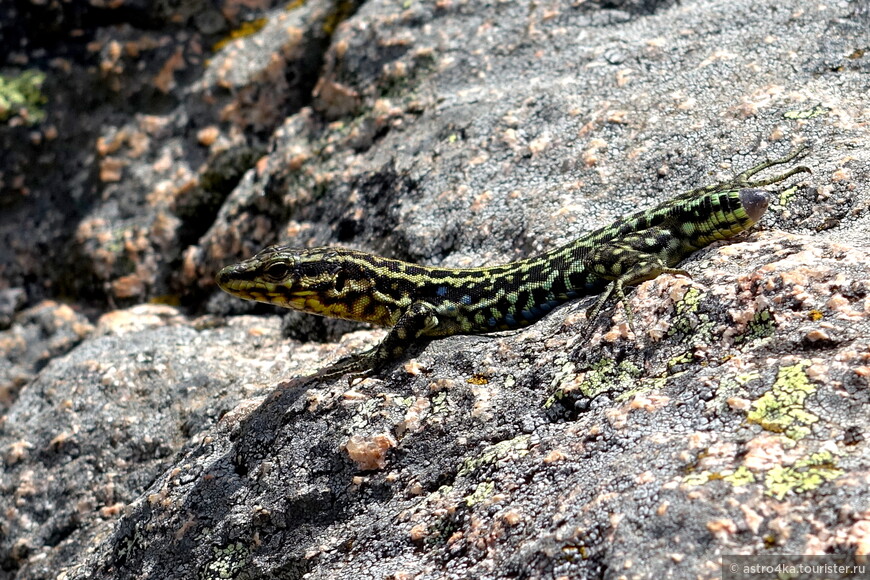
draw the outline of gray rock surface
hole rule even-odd
[[[44,71],[43,97],[20,101],[0,118],[0,579],[187,578],[719,578],[722,554],[870,554],[870,452],[866,438],[870,405],[870,258],[867,241],[870,188],[870,7],[862,0],[820,4],[798,0],[658,2],[428,2],[158,3],[75,1],[0,5],[0,45],[4,79],[34,68]],[[313,379],[314,372],[381,339],[384,331],[277,312],[220,294],[212,282],[218,268],[272,243],[339,244],[431,265],[490,265],[547,250],[631,211],[726,176],[807,143],[812,174],[782,183],[760,228],[689,258],[690,279],[663,275],[630,294],[639,335],[628,332],[622,309],[607,309],[588,340],[581,340],[589,299],[568,304],[526,330],[485,336],[459,336],[417,345],[410,356],[361,384]]]

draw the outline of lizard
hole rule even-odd
[[[499,265],[471,268],[429,267],[340,247],[295,248],[287,246],[269,246],[245,261],[222,268],[215,278],[219,287],[231,295],[314,314],[390,327],[386,337],[370,350],[342,359],[320,374],[326,378],[348,374],[352,378],[366,376],[403,355],[414,339],[442,337],[457,334],[476,334],[515,329],[534,323],[565,302],[587,296],[600,295],[585,314],[589,325],[613,297],[623,305],[630,330],[634,331],[633,316],[624,290],[664,274],[691,276],[686,270],[675,267],[693,252],[746,230],[758,222],[768,207],[770,196],[762,187],[779,183],[798,173],[811,173],[810,169],[801,165],[767,179],[753,179],[760,171],[790,162],[806,150],[801,148],[780,159],[767,160],[725,181],[682,193],[655,207],[630,214],[541,255]]]

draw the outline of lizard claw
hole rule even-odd
[[[320,378],[329,379],[347,375],[349,387],[355,379],[362,379],[372,374],[373,370],[371,363],[366,356],[359,355],[342,358],[331,366],[321,370],[318,374]]]

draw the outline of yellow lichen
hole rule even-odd
[[[806,399],[818,389],[810,382],[804,369],[810,365],[810,361],[805,360],[793,365],[780,368],[774,384],[770,390],[751,404],[753,408],[747,415],[748,421],[759,425],[766,430],[784,434],[794,440],[801,439],[810,433],[810,426],[820,418],[805,408]]]

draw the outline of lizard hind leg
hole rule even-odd
[[[738,187],[762,187],[780,182],[796,174],[803,173],[811,173],[811,170],[805,166],[794,167],[786,172],[767,179],[751,181],[751,178],[762,171],[768,168],[788,163],[807,152],[809,148],[805,146],[797,149],[786,156],[778,159],[764,161],[764,162],[738,174],[733,180],[734,185]]]

